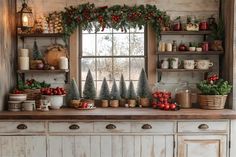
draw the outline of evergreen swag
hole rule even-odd
[[[96,95],[96,91],[92,75],[90,69],[87,74],[87,75],[84,87],[83,93],[83,97],[86,99],[95,99]]]
[[[62,11],[62,21],[64,29],[65,37],[67,38],[73,33],[75,29],[79,26],[84,30],[91,31],[94,27],[96,32],[101,30],[102,32],[106,28],[112,28],[117,30],[120,29],[126,32],[130,28],[136,28],[136,27],[140,28],[146,24],[150,24],[156,32],[158,38],[159,38],[162,25],[165,26],[169,23],[170,17],[163,11],[158,10],[155,5],[148,5],[144,6],[144,5],[135,6],[131,7],[126,5],[120,6],[122,5],[115,5],[111,7],[103,6],[105,7],[97,7],[96,8],[94,4],[86,3],[76,6],[77,7],[72,6],[65,8],[65,11]]]
[[[101,100],[109,100],[110,98],[110,96],[108,84],[106,80],[106,78],[104,78],[102,83],[100,91],[100,95],[99,96]]]

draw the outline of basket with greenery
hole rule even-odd
[[[211,75],[213,76],[208,77],[208,79],[204,80],[197,84],[197,88],[201,91],[201,93],[198,98],[199,102],[201,108],[206,109],[222,109],[224,108],[227,97],[227,96],[231,91],[232,87],[233,86],[229,84],[228,81],[222,80],[224,79],[218,79],[220,78],[216,75]]]

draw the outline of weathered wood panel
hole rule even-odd
[[[5,106],[6,95],[9,91],[15,84],[15,55],[15,4],[15,0],[1,0],[0,3],[1,8],[0,11],[0,63],[0,110],[3,110]]]

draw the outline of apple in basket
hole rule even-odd
[[[51,102],[51,108],[54,109],[60,109],[63,105],[64,101],[64,97],[66,94],[66,93],[64,88],[57,87],[55,88],[41,88],[41,91],[40,89],[42,96],[42,98],[47,100]]]

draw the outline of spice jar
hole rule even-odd
[[[209,26],[208,27],[208,23],[206,19],[204,19],[200,22],[199,29],[205,31],[203,30],[208,30]]]
[[[176,52],[177,50],[177,45],[176,40],[173,40],[172,49],[173,52]]]
[[[189,86],[188,82],[182,82],[182,84],[181,82],[177,88],[176,87],[175,94],[176,92],[175,98],[178,105],[180,105],[181,108],[190,108],[192,107],[191,96],[191,88]]]
[[[202,51],[208,51],[209,50],[209,46],[208,42],[203,42],[202,45]]]
[[[63,69],[64,70],[68,69],[68,58],[64,57],[60,57],[59,64],[59,69]]]

